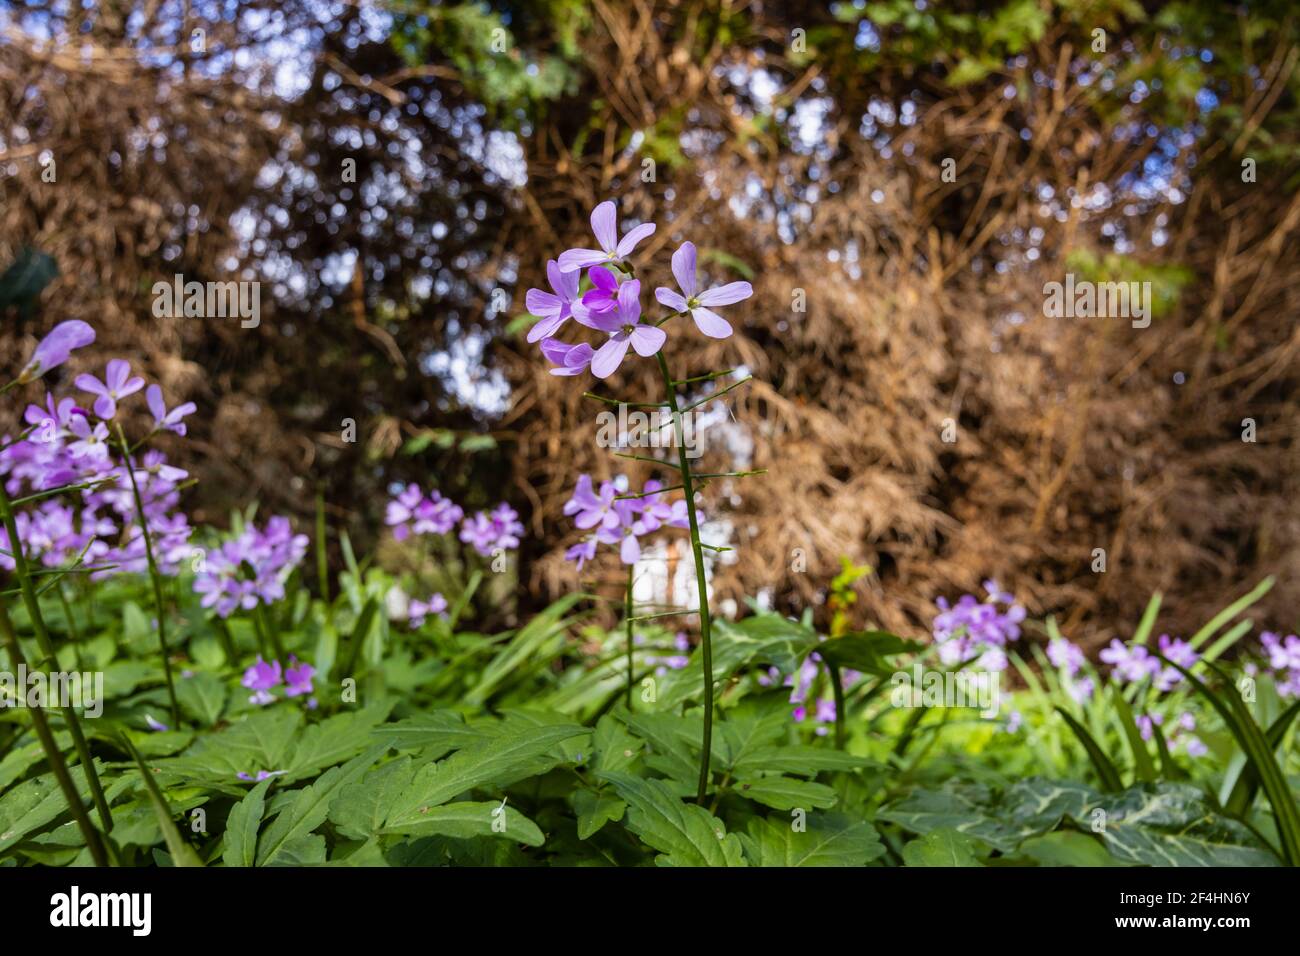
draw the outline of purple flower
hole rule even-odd
[[[541,347],[544,357],[559,367],[550,369],[550,374],[558,376],[575,376],[586,370],[591,363],[595,351],[588,342],[571,345],[554,338],[542,339]]]
[[[1164,657],[1184,668],[1190,669],[1200,658],[1189,642],[1178,639],[1172,639],[1168,634],[1162,634],[1158,642],[1160,652]],[[1153,684],[1159,691],[1167,692],[1184,680],[1182,673],[1174,667],[1159,668],[1156,661],[1157,672]]]
[[[733,304],[748,298],[753,294],[750,282],[738,281],[708,290],[699,290],[697,280],[697,254],[695,245],[687,240],[672,256],[672,272],[682,290],[680,294],[668,287],[657,287],[655,297],[661,304],[678,312],[688,312],[701,332],[711,338],[727,338],[733,333],[732,325],[707,307]]]
[[[47,372],[65,363],[73,350],[83,347],[95,341],[95,331],[86,323],[79,320],[68,320],[58,324],[39,342],[18,378],[18,383],[26,383],[41,377]]]
[[[296,658],[291,656],[291,666],[285,670],[286,696],[293,697],[312,693],[313,688],[312,683],[315,669],[312,665],[298,662]]]
[[[580,322],[589,324],[591,315],[602,315],[616,309],[619,286],[618,279],[612,271],[603,267],[589,269],[588,276],[594,287],[583,295],[581,302],[588,315],[578,317]]]
[[[661,328],[640,322],[641,308],[639,300],[640,280],[629,280],[621,285],[618,292],[618,304],[614,311],[601,316],[591,316],[590,323],[601,330],[610,333],[610,339],[597,350],[591,361],[591,371],[597,378],[605,379],[618,370],[630,344],[641,357],[654,356],[664,345],[666,335]]]
[[[415,519],[412,529],[415,534],[448,534],[463,517],[463,510],[449,499],[444,498],[437,490],[430,492],[429,496],[417,505],[415,511]]]
[[[580,273],[576,271],[562,272],[556,260],[549,260],[546,266],[547,276],[554,293],[532,288],[527,291],[525,300],[528,311],[542,319],[528,331],[527,341],[531,343],[552,335],[573,315],[580,281]]]
[[[620,261],[630,255],[638,243],[653,234],[656,228],[652,223],[642,224],[629,231],[620,241],[617,236],[617,214],[614,202],[606,201],[599,204],[593,211],[590,218],[592,230],[599,246],[598,250],[579,248],[567,250],[560,255],[558,262],[560,272],[567,273],[607,263]]]
[[[1113,665],[1112,675],[1121,682],[1136,682],[1156,675],[1160,670],[1160,662],[1148,653],[1146,648],[1140,645],[1130,648],[1117,639],[1112,639],[1111,644],[1100,653],[1099,657],[1103,662]]]
[[[1261,642],[1268,655],[1270,668],[1275,670],[1296,669],[1300,668],[1300,638],[1293,634],[1287,636],[1284,641],[1277,632],[1261,632]]]
[[[593,491],[592,480],[589,475],[585,474],[579,476],[573,495],[563,507],[563,514],[574,517],[574,523],[579,529],[586,530],[600,527],[612,530],[618,526],[620,519],[614,508],[615,498],[618,492],[615,485],[608,481],[602,482],[599,495]]]
[[[214,608],[219,617],[226,618],[237,609],[251,610],[260,603],[270,605],[283,598],[285,581],[306,554],[308,540],[306,536],[294,534],[287,518],[274,516],[269,519],[264,532],[250,523],[236,539],[226,541],[215,551],[206,556],[203,568],[197,574],[193,585],[195,592],[202,595],[201,606]]]
[[[149,714],[145,714],[145,720],[146,724],[150,730],[157,732],[164,732],[170,729],[167,725],[155,719]]]
[[[833,699],[822,698],[817,700],[815,707],[815,719],[821,722],[828,723],[833,723],[836,718],[836,707]]]
[[[268,771],[262,770],[257,772],[256,777],[246,772],[240,772],[235,775],[238,779],[251,782],[260,782],[266,779],[286,774],[286,770]]]
[[[185,436],[187,432],[187,426],[180,420],[196,411],[196,405],[192,402],[186,402],[169,411],[166,408],[160,386],[153,384],[146,389],[146,402],[155,419],[155,429],[169,431],[181,436]]]
[[[594,559],[597,546],[596,538],[591,537],[568,548],[565,553],[565,559],[576,562],[576,570],[580,572],[587,561]]]
[[[1070,675],[1074,675],[1081,669],[1085,662],[1085,656],[1082,650],[1075,644],[1063,637],[1052,639],[1047,648],[1047,657],[1054,666],[1065,671]]]
[[[113,359],[108,362],[104,382],[88,374],[79,375],[75,380],[75,384],[78,388],[98,396],[93,406],[95,414],[101,419],[108,420],[115,417],[118,401],[141,390],[145,385],[145,380],[141,377],[130,377],[130,363],[122,359]]]
[[[448,601],[439,593],[434,593],[427,602],[412,600],[408,605],[408,623],[413,628],[422,627],[427,616],[431,614],[441,614],[448,609]]]
[[[472,546],[483,557],[493,556],[498,549],[513,550],[520,545],[520,536],[526,529],[518,519],[518,513],[507,504],[502,503],[490,513],[481,511],[463,522],[459,536],[461,541]]]
[[[403,541],[410,533],[409,523],[415,516],[416,511],[423,499],[423,493],[417,485],[410,483],[394,498],[388,502],[386,508],[385,523],[393,528],[393,535],[396,540]]]
[[[277,661],[267,662],[259,655],[255,663],[246,670],[241,681],[242,686],[255,692],[249,697],[249,702],[261,705],[271,703],[275,698],[269,693],[270,689],[278,685],[281,680],[281,664]]]

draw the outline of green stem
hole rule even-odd
[[[679,468],[688,514],[689,531],[696,574],[701,633],[701,647],[704,683],[704,706],[701,763],[697,791],[697,803],[703,806],[706,800],[710,771],[714,684],[712,663],[711,624],[705,563],[700,538],[698,519],[694,498],[694,484],[685,439],[683,421],[671,375],[661,350],[656,356],[668,395],[669,404],[672,412],[679,459]]]
[[[0,481],[0,513],[12,550],[12,558],[25,605],[37,639],[38,646],[48,665],[58,668],[57,655],[45,624],[21,539],[19,535],[11,502],[6,490]],[[69,704],[60,708],[72,738],[74,747],[86,778],[97,812],[106,833],[112,831],[112,817],[92,759],[87,741],[73,707]]]
[[[835,739],[837,749],[843,750],[845,746],[845,702],[839,666],[828,663],[829,677],[831,681],[835,710]]]
[[[57,746],[43,707],[30,708],[35,731],[44,751],[51,770],[61,790],[95,864],[102,867],[109,866],[109,858],[100,833],[95,828],[73,782],[62,753]],[[15,668],[26,665],[23,653],[6,607],[0,603],[0,629],[8,645]]]
[[[166,635],[165,608],[161,576],[156,565],[152,544],[152,538],[149,530],[143,502],[135,476],[128,445],[119,421],[117,428],[120,448],[123,453],[123,466],[129,478],[144,543],[148,569],[154,594],[159,643],[170,706],[173,727],[180,727],[180,711],[176,695]]]
[[[68,628],[69,639],[73,646],[74,656],[78,670],[85,671],[82,659],[79,635],[75,620],[62,580],[58,580],[57,589]]]
[[[328,562],[323,487],[318,486],[316,498],[316,535],[318,583],[322,600],[328,607],[330,599],[329,595]]]
[[[626,705],[630,713],[632,709],[633,697],[633,672],[634,668],[633,647],[633,625],[632,620],[633,598],[633,576],[635,564],[628,567],[625,601],[625,619],[627,674]]]
[[[288,666],[288,658],[285,653],[278,628],[275,624],[272,615],[268,613],[267,606],[260,602],[255,606],[254,614],[260,625],[265,631],[269,638],[271,646],[275,653],[277,660]]]

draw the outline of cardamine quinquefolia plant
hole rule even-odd
[[[685,241],[671,257],[671,270],[679,288],[657,287],[654,298],[669,311],[654,321],[642,317],[641,284],[631,257],[637,245],[656,231],[654,223],[639,224],[619,239],[615,203],[605,200],[591,213],[591,224],[599,249],[571,248],[546,264],[552,293],[530,288],[525,301],[529,312],[540,318],[527,335],[553,364],[552,375],[575,376],[590,371],[597,379],[607,379],[617,371],[631,348],[639,357],[656,359],[664,387],[665,399],[651,402],[624,402],[612,397],[585,393],[587,397],[609,404],[670,412],[678,455],[677,464],[625,453],[619,456],[676,469],[679,483],[668,487],[649,480],[641,492],[619,494],[619,485],[606,481],[596,492],[588,475],[581,476],[565,511],[588,536],[566,555],[581,566],[595,556],[598,543],[618,545],[622,562],[629,566],[624,604],[627,646],[627,705],[631,708],[633,675],[632,622],[692,612],[699,616],[703,681],[703,730],[697,799],[703,805],[708,790],[714,698],[710,612],[704,550],[727,550],[701,541],[696,491],[710,479],[751,475],[759,472],[696,473],[692,470],[683,416],[750,380],[747,376],[685,405],[678,389],[691,385],[703,386],[734,373],[729,369],[674,379],[664,355],[668,324],[688,315],[700,333],[718,340],[732,335],[732,325],[711,309],[741,301],[753,295],[749,282],[732,282],[716,288],[700,288],[695,245]],[[634,617],[632,569],[642,553],[638,539],[666,527],[684,527],[689,531],[699,603],[694,608]],[[570,318],[605,341],[568,343],[555,336]],[[682,498],[669,504],[666,495],[681,490]],[[579,294],[584,270],[590,287]]]
[[[75,380],[76,388],[95,397],[84,409],[72,398],[47,395],[43,404],[29,404],[22,415],[27,426],[17,437],[0,440],[0,570],[8,571],[18,586],[0,593],[0,634],[15,666],[28,663],[6,601],[20,594],[39,651],[38,668],[59,668],[58,656],[41,607],[41,596],[54,589],[61,602],[70,637],[76,634],[74,615],[63,591],[65,577],[85,574],[96,580],[114,573],[148,571],[153,582],[159,650],[174,727],[180,716],[172,678],[161,575],[173,574],[189,553],[190,524],[178,509],[179,486],[188,474],[168,464],[160,451],[136,454],[149,438],[163,431],[185,435],[184,417],[195,410],[192,402],[168,410],[159,387],[132,376],[129,362],[117,358],[108,362],[104,381],[84,373]],[[114,863],[111,812],[73,702],[58,705],[103,833],[97,831],[81,800],[42,706],[30,709],[34,728],[95,864]],[[35,381],[66,362],[73,351],[94,342],[95,332],[84,321],[62,321],[41,341],[17,378],[0,388],[0,395]],[[148,437],[131,446],[117,418],[120,402],[142,390],[154,421]]]

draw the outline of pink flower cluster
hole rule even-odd
[[[300,662],[291,655],[289,667],[282,669],[281,662],[274,660],[268,663],[259,655],[254,663],[246,669],[241,680],[242,686],[253,692],[248,702],[263,706],[274,702],[278,698],[270,692],[284,682],[284,697],[308,696],[307,706],[314,709],[316,702],[312,694],[315,669],[312,665]]]
[[[435,490],[425,495],[418,485],[411,483],[387,503],[385,522],[392,530],[394,539],[402,542],[411,536],[449,534],[460,524],[459,540],[470,546],[481,556],[490,557],[499,549],[505,551],[518,549],[525,529],[516,511],[504,502],[490,512],[482,511],[466,518],[462,508]]]
[[[308,540],[305,535],[293,533],[289,520],[281,515],[268,519],[265,532],[250,524],[234,538],[225,542],[215,551],[204,558],[193,585],[194,591],[202,595],[201,606],[213,609],[224,619],[238,609],[251,610],[260,603],[269,606],[285,596],[285,582],[307,552]]]
[[[941,596],[936,603],[941,612],[933,619],[932,629],[940,660],[948,667],[974,660],[980,669],[999,672],[1009,666],[1004,647],[1020,638],[1020,624],[1026,616],[1026,610],[1017,603],[1012,595],[1001,590],[994,580],[983,583],[988,596],[982,603],[972,594],[963,595],[954,606]]]
[[[606,379],[618,369],[630,348],[643,357],[653,356],[663,348],[667,335],[660,326],[674,315],[689,315],[703,334],[713,338],[726,338],[734,332],[730,324],[711,309],[741,301],[753,295],[749,282],[732,282],[716,288],[702,289],[698,280],[696,246],[685,241],[671,257],[672,272],[680,290],[661,286],[654,291],[657,301],[671,311],[656,323],[642,321],[641,284],[627,260],[639,243],[653,235],[657,228],[652,222],[638,225],[619,238],[615,203],[605,200],[594,209],[589,220],[599,248],[568,249],[546,264],[547,278],[552,290],[528,289],[525,307],[539,319],[528,334],[528,342],[539,342],[542,353],[554,366],[553,375],[574,376],[589,369],[597,378]],[[554,337],[570,318],[607,338],[596,346],[586,342],[571,344]],[[582,270],[586,269],[590,288],[580,295]]]
[[[159,387],[131,374],[130,364],[120,358],[108,362],[103,381],[86,373],[75,378],[76,387],[94,397],[89,410],[72,398],[47,394],[44,403],[27,405],[22,418],[28,427],[18,437],[0,439],[0,477],[11,497],[66,488],[62,501],[49,497],[14,518],[28,558],[53,568],[79,559],[96,567],[95,579],[123,571],[140,572],[147,570],[147,554],[130,476],[135,478],[159,571],[174,575],[190,552],[191,527],[179,507],[179,486],[188,473],[168,464],[163,452],[152,450],[125,458],[110,445],[111,429],[121,401],[145,389],[146,404],[154,418],[153,431],[185,435],[184,417],[196,410],[192,402],[168,410]],[[94,342],[94,331],[82,321],[61,322],[37,347],[17,382],[30,382],[67,361],[72,350]],[[0,568],[13,569],[15,545],[0,528]]]
[[[642,551],[639,539],[665,527],[686,528],[689,524],[685,499],[667,502],[662,483],[652,479],[646,482],[640,495],[621,497],[618,487],[627,485],[625,476],[620,476],[617,484],[613,481],[603,481],[597,493],[589,475],[583,474],[579,478],[573,495],[564,506],[564,513],[573,517],[576,528],[590,533],[583,541],[570,547],[566,553],[566,559],[576,562],[578,570],[595,557],[598,544],[618,545],[623,564],[633,565],[640,559]]]

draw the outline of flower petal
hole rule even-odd
[[[695,308],[689,313],[700,331],[707,336],[719,339],[729,337],[733,331],[732,326],[723,318],[710,310],[703,308]]]
[[[559,329],[566,319],[561,313],[544,317],[529,330],[526,338],[528,342],[532,343],[549,336]],[[546,354],[545,346],[542,351]]]
[[[688,308],[687,299],[677,292],[667,287],[658,287],[655,292],[656,299],[663,305],[668,308],[672,309],[676,312],[685,312]]]
[[[750,283],[745,281],[738,281],[702,292],[698,295],[697,299],[700,304],[706,306],[719,306],[731,304],[744,300],[752,296],[752,287]]]
[[[641,286],[640,281],[633,279],[621,284],[618,294],[618,316],[622,323],[628,325],[635,325],[639,321],[641,310],[639,298]]]
[[[612,254],[617,246],[617,221],[616,208],[613,202],[608,200],[599,204],[593,211],[590,218],[592,230],[601,248],[607,253]]]
[[[686,298],[694,296],[697,290],[696,281],[697,256],[696,248],[692,242],[686,240],[673,255],[671,260],[672,272]]]
[[[656,225],[652,223],[644,223],[633,228],[618,242],[616,250],[617,257],[621,259],[627,257],[641,241],[654,234],[656,230]]]
[[[558,260],[558,265],[562,273],[572,272],[610,261],[611,254],[599,250],[585,249],[570,249],[561,253]]]
[[[624,538],[620,547],[620,557],[623,563],[627,565],[635,564],[639,559],[641,555],[641,549],[638,541],[635,535],[629,534]]]
[[[165,420],[167,414],[161,388],[156,384],[151,384],[146,391],[146,402],[157,423]]]
[[[629,336],[623,333],[618,333],[610,338],[594,355],[591,364],[592,373],[598,378],[603,379],[607,378],[617,370],[625,356],[629,345]]]
[[[649,325],[642,324],[634,327],[630,334],[631,343],[637,354],[643,357],[648,357],[657,353],[663,346],[666,340],[666,334],[662,329]]]

